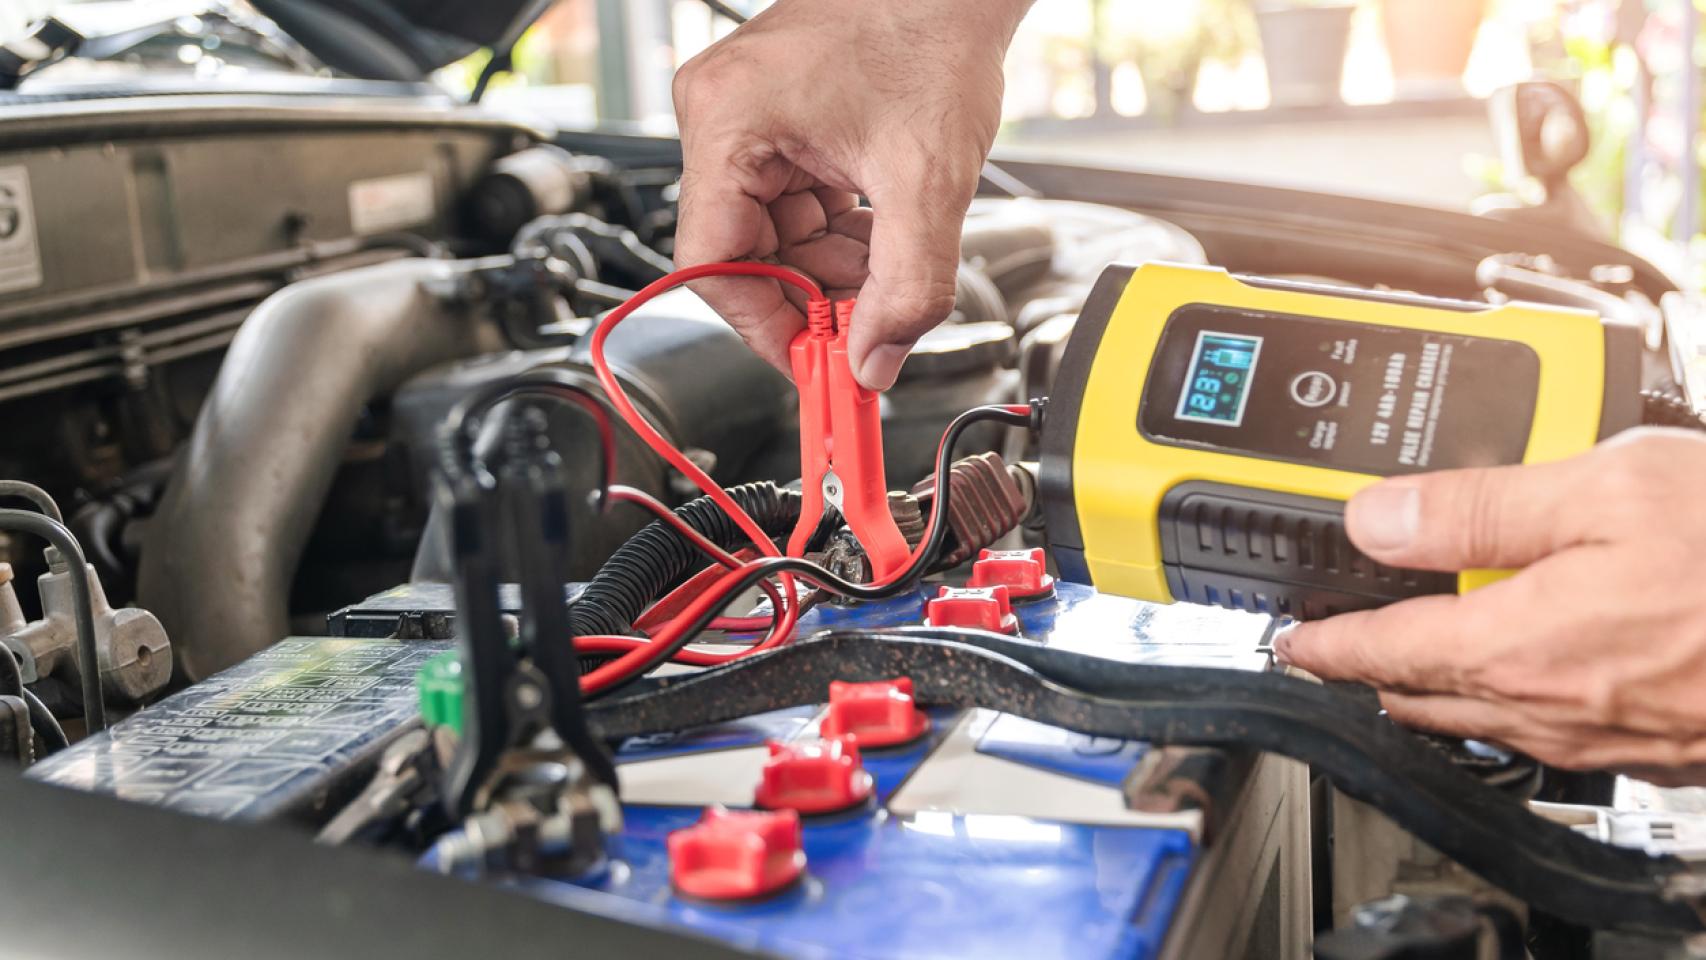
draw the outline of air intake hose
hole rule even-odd
[[[575,636],[626,634],[647,607],[705,565],[706,560],[693,544],[663,521],[653,521],[618,549],[597,573],[570,609],[570,624]],[[726,491],[773,539],[785,536],[798,522],[802,507],[802,494],[765,480],[731,487]],[[707,495],[676,508],[676,515],[724,549],[731,551],[751,543],[750,538]],[[821,522],[812,543],[819,543],[842,522],[838,513],[830,507]]]

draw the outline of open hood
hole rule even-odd
[[[250,0],[252,7],[268,17],[323,62],[337,70],[363,79],[413,81],[482,47],[502,45],[514,39],[555,0],[279,0]]]

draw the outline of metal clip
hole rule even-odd
[[[879,581],[904,568],[911,557],[908,547],[891,514],[883,461],[879,393],[864,388],[854,378],[848,358],[847,341],[854,300],[844,300],[832,305],[826,299],[808,302],[807,328],[796,336],[790,347],[791,368],[801,401],[800,428],[803,503],[801,517],[788,542],[787,554],[800,557],[828,505],[837,507],[868,556],[873,576]]]

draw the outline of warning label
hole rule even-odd
[[[216,818],[266,819],[287,811],[314,794],[325,781],[379,747],[389,733],[418,716],[414,675],[425,660],[452,647],[452,643],[315,638],[285,640],[239,665],[175,695],[29,769],[28,777],[64,786],[110,794]]]
[[[36,224],[26,167],[21,166],[0,167],[0,293],[29,289],[39,286],[43,280]]]

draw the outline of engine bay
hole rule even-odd
[[[127,857],[164,883],[179,868],[206,909],[192,937],[170,907],[122,923],[148,954],[180,939],[214,953],[279,924],[297,956],[450,949],[487,923],[485,946],[532,951],[579,936],[599,954],[1180,957],[1377,957],[1421,926],[1468,958],[1494,941],[1541,956],[1667,956],[1701,929],[1705,814],[1639,781],[1560,771],[1495,746],[1402,729],[1368,695],[1292,676],[1271,654],[1282,610],[1256,601],[1164,605],[1096,589],[1055,564],[1041,430],[1073,335],[1107,265],[1170,262],[1374,300],[1410,295],[1490,309],[1518,300],[1615,319],[1640,346],[1626,394],[1645,422],[1698,426],[1701,405],[1674,361],[1700,334],[1688,297],[1649,263],[1597,238],[1541,225],[1285,189],[1011,160],[980,195],[966,220],[953,317],[921,340],[887,393],[844,391],[772,369],[671,272],[680,151],[668,138],[555,133],[469,106],[369,97],[169,97],[14,106],[0,126],[0,401],[8,422],[0,494],[33,506],[0,511],[0,668],[0,756],[25,774],[3,780],[9,849],[38,874],[105,876]],[[272,858],[306,893],[256,882],[251,858]],[[306,901],[259,917],[239,903],[244,890]],[[346,898],[336,922],[310,923],[318,897]],[[100,903],[126,894],[106,880],[72,879]],[[824,350],[839,331],[823,300]],[[88,830],[73,864],[55,859]]]

